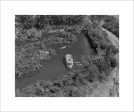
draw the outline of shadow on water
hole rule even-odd
[[[54,80],[59,76],[64,74],[64,75],[68,73],[68,71],[65,65],[64,60],[63,60],[65,56],[67,53],[72,54],[74,62],[78,62],[79,63],[79,65],[77,63],[74,63],[73,68],[71,70],[79,69],[80,62],[81,64],[81,59],[80,59],[82,55],[86,56],[90,56],[94,55],[94,51],[93,50],[90,46],[86,37],[82,34],[78,35],[77,34],[78,41],[71,45],[63,44],[55,44],[50,47],[54,48],[57,52],[57,55],[51,58],[51,60],[47,61],[43,61],[42,60],[41,65],[44,67],[40,69],[35,72],[31,73],[31,77],[26,78],[21,80],[16,79],[15,83],[15,87],[18,88],[22,88],[37,81],[38,80]],[[59,49],[63,47],[65,49]]]

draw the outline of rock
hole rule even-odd
[[[73,58],[71,54],[66,54],[65,59],[66,65],[70,70],[73,66]]]

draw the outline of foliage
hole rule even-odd
[[[96,64],[100,72],[100,73],[104,73],[103,72],[108,75],[114,66],[115,68],[118,64],[117,60],[114,57],[114,55],[118,53],[119,51],[116,47],[112,45],[112,44],[109,40],[106,33],[104,32],[106,31],[102,31],[102,29],[95,23],[91,23],[93,24],[90,24],[86,26],[82,29],[83,32],[86,36],[90,42],[92,46],[95,50],[97,54],[97,55],[92,58],[92,63]]]
[[[91,16],[90,17],[91,21],[98,22],[99,23],[103,21],[102,27],[106,28],[108,30],[114,34],[118,37],[119,37],[119,20],[113,16],[101,15],[93,15]]]
[[[66,31],[55,30],[51,30],[51,32],[48,32],[46,35],[46,32],[42,32],[42,38],[46,37],[47,42],[48,41],[51,41],[51,43],[73,43],[77,41],[77,39],[74,34],[71,33]]]
[[[24,29],[29,29],[34,27],[35,21],[35,16],[31,15],[16,15],[15,17],[16,27],[20,26],[21,27]]]
[[[15,72],[17,73],[15,73],[18,78],[24,77],[26,74],[32,71],[36,71],[35,70],[40,68],[41,67],[40,62],[42,60],[49,60],[51,57],[56,55],[56,51],[55,50],[51,48],[47,48],[46,46],[42,44],[42,45],[38,42],[39,43],[35,42],[37,43],[30,43],[20,46],[16,46],[15,53],[16,51],[15,56],[15,70],[16,68]]]
[[[60,77],[56,80],[52,82],[53,81],[47,81],[41,80],[35,83],[25,87],[26,88],[20,89],[15,89],[17,90],[16,92],[16,96],[56,96],[54,97],[58,96],[59,98],[59,96],[64,97],[62,96],[67,97],[77,97],[84,96],[85,93],[83,92],[86,90],[81,91],[80,88],[81,86],[86,85],[91,82],[90,76],[93,76],[95,75],[97,71],[96,72],[96,68],[95,70],[93,66],[92,69],[90,69],[91,65],[88,67],[87,67],[88,69],[85,68],[80,71],[81,72],[73,72],[67,75],[64,75]],[[92,77],[92,81],[94,81],[93,77]],[[87,71],[87,73],[84,72]]]
[[[72,26],[78,24],[80,24],[82,22],[83,18],[83,16],[79,15],[72,15],[74,16],[70,15],[36,15],[38,16],[30,15],[16,15],[15,22],[16,20],[16,24],[17,28],[19,26],[23,27],[23,29],[30,29],[34,27],[34,28],[38,29],[42,29],[48,26],[54,25],[61,26]]]
[[[103,24],[103,27],[110,31],[118,37],[119,37],[119,22],[113,17],[109,17],[105,18],[104,22],[105,20],[105,24]]]

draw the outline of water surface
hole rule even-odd
[[[15,87],[18,88],[22,88],[37,81],[38,80],[55,80],[58,76],[67,74],[68,72],[64,64],[63,59],[67,53],[72,54],[74,60],[74,64],[72,69],[69,71],[73,70],[78,69],[80,68],[82,64],[81,57],[84,56],[92,56],[94,55],[94,51],[93,50],[90,46],[86,37],[83,34],[77,35],[78,41],[70,45],[68,44],[55,44],[50,46],[55,49],[57,51],[57,55],[51,58],[51,60],[47,61],[42,61],[41,64],[44,67],[30,74],[34,74],[32,76],[24,79],[18,80],[17,78],[15,82]],[[60,48],[64,47],[63,48],[63,49]]]

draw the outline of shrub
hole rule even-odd
[[[102,27],[106,28],[108,30],[114,34],[118,37],[119,37],[119,20],[113,16],[111,15],[112,16],[102,15],[92,15],[91,17],[90,15],[90,20],[93,22],[101,23],[99,22],[103,21]]]
[[[16,22],[21,26],[22,26],[23,29],[29,29],[33,27],[34,27],[34,25],[35,21],[34,16],[30,15],[16,15],[15,18],[15,22]]]
[[[114,66],[115,68],[118,64],[117,60],[114,57],[114,55],[118,53],[119,51],[116,47],[112,45],[112,44],[108,38],[106,33],[104,31],[103,32],[101,28],[98,28],[100,27],[96,25],[96,24],[95,22],[95,26],[93,22],[92,26],[91,24],[87,25],[84,29],[83,27],[83,34],[84,32],[86,36],[91,43],[93,48],[94,48],[97,54],[97,56],[95,56],[92,60],[92,62],[96,65],[97,65],[98,68],[101,73],[105,72],[106,74],[110,74],[109,73]]]

